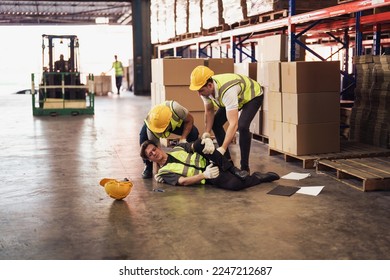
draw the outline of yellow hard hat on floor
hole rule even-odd
[[[207,80],[212,77],[214,73],[211,69],[206,66],[201,65],[194,68],[194,69],[191,74],[190,79],[190,84],[189,89],[195,91],[197,91],[206,84]]]
[[[154,106],[149,113],[146,119],[146,121],[150,130],[156,133],[161,133],[165,131],[171,121],[172,113],[169,107],[163,104],[159,104]]]
[[[114,199],[119,200],[123,199],[128,196],[134,184],[130,181],[119,181],[115,179],[107,178],[105,178],[100,181],[100,185],[104,186],[106,192],[110,197]]]

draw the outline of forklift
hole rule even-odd
[[[35,74],[31,75],[32,88],[31,92],[32,96],[32,107],[34,116],[81,115],[85,114],[90,115],[94,115],[94,79],[92,74],[83,77],[79,69],[79,42],[76,35],[50,35],[42,34],[42,73],[40,79],[38,90],[35,89]],[[60,59],[55,62],[55,57]],[[84,84],[80,81],[85,80]]]

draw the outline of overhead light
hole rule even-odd
[[[107,17],[99,17],[95,18],[95,23],[98,24],[108,24],[109,22],[109,18]]]

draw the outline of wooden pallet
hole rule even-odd
[[[269,147],[269,154],[270,156],[283,154],[286,162],[298,161],[302,161],[303,167],[305,169],[315,168],[319,159],[337,159],[358,158],[375,157],[386,156],[390,156],[390,150],[362,143],[356,142],[342,141],[341,144],[340,152],[332,153],[318,154],[299,156],[291,154],[278,150]]]
[[[257,18],[257,22],[255,23],[261,23],[270,21],[275,20],[289,16],[288,15],[288,10],[284,9],[285,10],[281,10],[268,13],[264,14],[263,14],[256,16]]]
[[[261,142],[267,144],[269,143],[269,139],[268,136],[255,134],[253,133],[252,135],[253,139]]]
[[[386,190],[390,190],[390,157],[374,157],[370,158],[361,158],[339,159],[328,160],[328,159],[319,160],[317,164],[316,170],[334,178],[350,186],[362,191]]]
[[[213,34],[224,31],[229,30],[229,26],[226,24],[221,24],[221,25],[214,27],[212,27],[208,29],[204,29],[202,33],[205,36]]]
[[[243,20],[239,22],[234,23],[230,25],[231,27],[231,29],[237,28],[239,27],[243,27],[251,25],[258,23],[258,18],[257,16],[255,17],[251,17]]]
[[[302,163],[302,167],[305,169],[310,169],[315,168],[316,161],[318,158],[318,157],[310,155],[304,156],[299,156],[287,153],[276,149],[270,148],[269,149],[269,155],[272,156],[279,155],[283,155],[285,161],[288,162],[292,162],[301,161]]]

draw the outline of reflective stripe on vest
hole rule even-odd
[[[201,173],[205,168],[207,163],[205,158],[200,155],[201,154],[195,153],[189,153],[185,151],[183,147],[177,146],[168,154],[170,155],[180,162],[170,162],[165,165],[159,169],[158,174],[163,175],[161,174],[174,173],[186,177],[190,177]],[[205,178],[200,183],[205,185]]]
[[[216,82],[217,86],[218,96],[218,101],[222,107],[225,107],[222,101],[222,99],[226,91],[233,86],[239,84],[241,89],[238,95],[238,106],[240,110],[244,104],[245,104],[254,98],[262,94],[260,84],[252,79],[248,78],[248,77],[237,74],[227,74],[219,74],[212,77],[215,82]],[[214,101],[213,103],[218,106]]]

